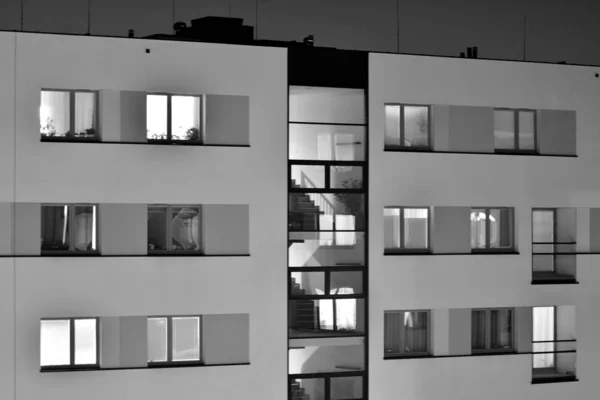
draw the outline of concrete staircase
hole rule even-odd
[[[324,214],[315,204],[306,193],[295,193],[290,193],[289,222],[289,230],[298,231],[319,231],[319,215]],[[292,188],[297,189],[301,188],[294,179],[292,182]]]
[[[315,302],[312,300],[295,300],[295,308],[292,315],[296,315],[294,316],[291,329],[303,330],[318,331],[317,317],[318,315],[318,307],[315,307]],[[306,294],[305,290],[301,288],[294,278],[292,278],[292,283],[291,292],[292,296],[301,296]]]

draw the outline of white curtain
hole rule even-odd
[[[533,307],[533,341],[555,341],[555,307]],[[555,368],[555,354],[552,353],[533,354],[533,368]],[[555,351],[555,344],[551,342],[552,343],[534,343],[533,348],[534,352],[542,352]]]
[[[191,208],[182,208],[174,217],[171,224],[172,234],[173,240],[184,250],[200,250],[199,239],[199,218],[198,220],[199,211]]]
[[[80,92],[75,94],[75,134],[84,134],[89,129],[95,128],[95,93]]]
[[[73,235],[74,235],[73,242],[75,249],[79,251],[94,250],[96,249],[96,229],[95,206],[84,207],[84,212],[81,212],[75,215],[74,225],[75,224]]]
[[[384,208],[384,243],[385,249],[398,249],[401,247],[400,238],[400,208]]]
[[[70,128],[70,119],[69,115],[70,109],[69,105],[70,93],[68,92],[50,91],[42,91],[41,94],[40,117],[40,133],[52,136],[64,136]]]

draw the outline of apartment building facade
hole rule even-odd
[[[600,332],[595,264],[600,253],[600,180],[595,172],[600,97],[598,68],[590,67],[370,53],[288,45],[245,45],[0,32],[0,153],[0,311],[5,322],[0,327],[0,399],[160,399],[168,396],[308,400],[393,399],[525,399],[594,398],[599,351],[594,339]]]

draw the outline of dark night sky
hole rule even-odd
[[[375,51],[397,51],[397,14],[400,22],[400,52],[441,55],[457,55],[468,46],[478,46],[480,58],[523,59],[523,18],[527,15],[527,60],[600,65],[600,22],[600,0],[398,0],[399,14],[396,0],[259,0],[258,35],[261,39],[298,40],[309,34],[315,35],[315,45]],[[135,29],[136,36],[172,32],[172,0],[91,0],[91,35],[126,36],[128,29]],[[87,32],[88,0],[24,0],[24,31],[83,33]],[[256,25],[256,0],[175,0],[175,20],[189,22],[193,18],[211,15],[228,16],[231,4],[232,16],[244,18],[246,24]],[[19,30],[21,21],[21,0],[0,0],[0,30]]]

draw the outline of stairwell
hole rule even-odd
[[[289,217],[289,231],[319,231],[319,216],[323,213],[310,197],[307,193],[302,193],[294,192],[290,194]],[[292,181],[292,188],[297,189],[301,188],[293,178]],[[293,243],[289,243],[290,246]]]
[[[318,331],[317,317],[318,315],[318,308],[313,300],[295,300],[295,309],[292,310],[292,329],[301,330]],[[292,278],[292,283],[291,292],[292,296],[301,296],[306,295],[306,290],[301,288],[300,284],[297,283],[295,278]]]

